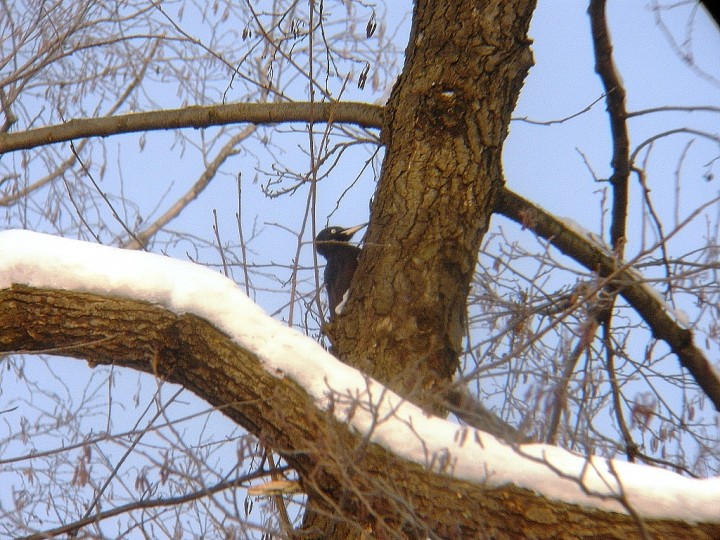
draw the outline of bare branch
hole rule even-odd
[[[544,210],[509,190],[504,189],[499,195],[496,211],[529,229],[539,236],[548,240],[558,249],[590,270],[610,279],[618,286],[620,295],[636,310],[648,325],[654,337],[665,341],[677,356],[681,363],[691,374],[698,385],[712,401],[716,409],[720,411],[720,377],[703,353],[693,342],[693,334],[689,329],[681,327],[656,294],[644,283],[640,275],[626,267],[620,265],[616,259],[600,245],[596,245]]]
[[[629,137],[625,121],[627,114],[625,106],[626,93],[613,59],[611,41],[605,15],[605,0],[591,0],[588,10],[590,16],[593,42],[595,48],[596,72],[600,75],[606,94],[607,109],[609,114],[613,145],[613,154],[611,162],[613,173],[610,178],[614,193],[610,240],[614,250],[622,257],[625,242],[628,198],[628,185],[630,172],[629,153]]]
[[[344,122],[366,127],[375,127],[382,124],[383,106],[348,102],[341,103],[242,103],[208,106],[192,106],[180,109],[127,114],[105,118],[92,118],[71,120],[61,125],[51,126],[15,133],[0,133],[0,154],[87,137],[105,137],[118,134],[145,131],[187,128],[201,128],[239,123],[260,123],[269,124],[299,122]]]

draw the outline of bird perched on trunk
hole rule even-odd
[[[314,242],[317,252],[328,261],[324,272],[324,282],[327,292],[330,311],[330,318],[340,314],[345,298],[344,297],[350,286],[351,281],[357,267],[360,248],[349,243],[350,240],[355,233],[367,225],[367,222],[353,227],[345,228],[334,226],[323,229],[317,236]]]

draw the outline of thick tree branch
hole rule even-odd
[[[50,126],[14,133],[0,133],[0,155],[9,152],[87,137],[104,137],[124,133],[185,128],[200,128],[239,123],[260,123],[267,124],[297,122],[344,122],[366,127],[373,127],[382,124],[383,106],[349,102],[319,103],[296,103],[240,103],[206,106],[191,106],[181,109],[134,113],[102,118],[75,119],[60,125]]]
[[[602,512],[548,500],[529,491],[509,485],[495,490],[433,472],[403,459],[357,435],[313,403],[304,390],[290,380],[271,375],[252,352],[242,348],[205,321],[192,314],[178,315],[141,301],[77,292],[16,286],[0,291],[0,350],[4,352],[42,352],[82,358],[93,364],[119,365],[143,371],[187,387],[277,450],[300,473],[304,488],[326,502],[329,511],[333,511],[390,537],[426,537],[430,530],[442,538],[498,538],[547,537],[553,531],[582,539],[602,533],[609,538],[637,538],[639,527],[630,515]],[[707,538],[720,536],[720,524],[691,525],[664,520],[647,520],[644,525],[653,537]]]
[[[688,329],[681,327],[654,291],[644,283],[642,276],[628,267],[625,267],[601,245],[582,235],[578,230],[569,226],[546,211],[507,189],[503,189],[498,197],[497,212],[515,221],[548,241],[562,252],[587,268],[610,280],[619,289],[619,293],[637,312],[646,322],[655,338],[665,341],[677,356],[682,366],[688,370],[698,385],[712,401],[716,409],[720,411],[720,377],[703,353],[693,342],[692,332]]]

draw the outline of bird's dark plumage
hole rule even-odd
[[[328,261],[324,273],[324,281],[327,292],[331,318],[335,317],[337,307],[342,303],[344,295],[349,288],[353,276],[357,267],[360,248],[349,243],[350,240],[355,233],[368,224],[364,223],[356,226],[347,228],[337,227],[329,227],[321,231],[315,239],[316,251]]]

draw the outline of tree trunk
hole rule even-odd
[[[329,330],[336,350],[342,360],[361,369],[431,411],[443,413],[439,395],[456,373],[465,323],[466,301],[482,238],[488,227],[496,193],[502,184],[501,153],[512,111],[532,60],[527,31],[535,4],[533,0],[454,2],[443,0],[418,0],[415,8],[405,67],[388,105],[383,130],[386,153],[381,176],[371,210],[371,220],[346,311]]]

